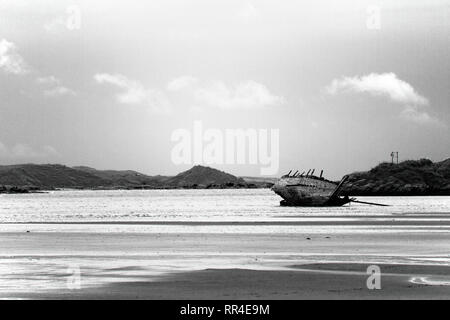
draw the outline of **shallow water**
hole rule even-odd
[[[280,198],[268,189],[230,189],[228,190],[159,190],[75,191],[53,191],[41,194],[20,194],[14,195],[4,194],[0,195],[0,222],[56,222],[107,221],[266,221],[272,221],[276,218],[319,218],[321,222],[324,218],[336,219],[342,217],[349,219],[346,215],[356,218],[373,216],[384,217],[397,217],[417,214],[417,218],[421,217],[425,219],[438,217],[446,220],[450,210],[450,197],[360,197],[360,200],[386,204],[391,206],[385,207],[352,204],[341,207],[320,208],[294,207],[279,207]]]

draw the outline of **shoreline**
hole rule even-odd
[[[364,221],[357,220],[349,221],[332,221],[328,222],[316,221],[298,221],[294,220],[276,221],[232,221],[171,221],[116,221],[41,221],[5,222],[0,222],[0,225],[86,225],[143,225],[156,226],[160,225],[175,226],[329,226],[331,222],[333,226],[420,226],[424,227],[429,226],[447,227],[450,226],[450,221],[442,222],[444,221],[398,221],[390,219],[385,221],[370,220]],[[399,217],[399,220],[406,220],[410,217],[404,218]],[[338,218],[335,216],[330,216],[330,218]]]
[[[369,264],[349,263],[323,263],[319,264],[291,265],[292,270],[276,270],[224,269],[206,269],[202,270],[169,274],[137,281],[116,282],[96,287],[70,290],[66,289],[37,293],[15,294],[13,298],[26,299],[148,299],[152,300],[167,299],[197,300],[210,299],[218,300],[225,299],[267,299],[271,300],[316,299],[450,299],[450,266],[411,265],[393,264],[379,264],[381,271],[381,289],[368,290],[366,283],[368,275],[366,271]],[[415,279],[424,279],[423,283],[413,281]],[[448,285],[439,285],[440,281]]]
[[[21,190],[19,191],[0,191],[0,194],[16,195],[33,194],[46,194],[57,191],[59,192],[70,191],[140,191],[163,190],[243,190],[266,189],[271,190],[271,186],[247,186],[225,187],[174,187],[168,186],[166,187],[145,187],[141,188],[135,187],[122,187],[88,188],[46,188],[34,190],[29,190],[24,187],[15,187]],[[385,197],[446,197],[450,196],[450,192],[444,191],[446,192],[424,193],[349,193],[348,197],[368,197],[370,198]],[[280,196],[280,202],[282,199]]]

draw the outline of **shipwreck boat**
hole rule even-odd
[[[348,177],[349,176],[344,176],[340,182],[338,183],[323,178],[323,169],[319,177],[314,175],[314,170],[310,170],[306,173],[298,174],[298,171],[291,175],[292,169],[289,173],[283,176],[273,185],[272,190],[284,199],[280,201],[280,205],[285,206],[341,206],[355,200],[355,199],[340,195],[343,186]]]

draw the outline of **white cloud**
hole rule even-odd
[[[17,48],[15,44],[3,38],[0,42],[0,69],[7,73],[19,75],[24,74],[29,72],[29,68],[24,60],[17,51]],[[37,83],[47,87],[44,91],[44,95],[50,97],[55,97],[65,95],[75,95],[74,91],[62,85],[60,80],[52,75],[47,77],[40,77],[36,79]]]
[[[73,95],[77,94],[73,90],[66,87],[62,85],[60,80],[54,76],[49,76],[45,77],[40,77],[36,79],[36,82],[42,85],[47,87],[43,92],[44,95],[48,97],[57,97],[67,95]]]
[[[346,92],[367,93],[373,96],[382,96],[386,97],[403,108],[401,115],[402,118],[419,124],[436,124],[441,122],[432,116],[427,112],[422,109],[430,105],[427,98],[421,95],[408,83],[400,79],[393,73],[383,73],[381,74],[373,73],[359,77],[358,76],[350,77],[343,77],[340,79],[334,79],[326,89],[327,93],[334,95],[340,93]]]
[[[9,148],[0,141],[0,159],[5,160],[17,160],[21,161],[44,160],[57,158],[61,156],[59,152],[55,148],[47,145],[42,147],[37,150],[33,148],[26,144],[19,143],[10,148]]]
[[[121,93],[116,94],[116,98],[119,103],[128,104],[144,104],[150,106],[153,111],[161,113],[167,113],[170,109],[170,104],[164,93],[156,89],[147,89],[140,82],[129,79],[123,75],[119,74],[114,74],[102,73],[94,75],[94,79],[100,84],[109,84],[122,89]]]
[[[186,75],[173,79],[167,83],[165,91],[145,88],[140,82],[132,80],[121,74],[115,74],[102,73],[94,75],[94,78],[98,84],[109,84],[121,89],[121,92],[116,94],[116,98],[119,103],[128,104],[145,104],[149,105],[156,111],[165,111],[170,110],[173,101],[182,101],[183,105],[190,104],[193,109],[200,110],[207,107],[226,109],[252,109],[261,108],[279,105],[284,103],[284,98],[273,94],[269,91],[267,87],[254,81],[248,81],[232,85],[227,85],[221,81],[207,82],[202,82],[195,77]]]
[[[279,105],[284,103],[284,98],[271,93],[266,86],[254,81],[248,81],[239,83],[235,85],[228,85],[221,81],[216,81],[204,84],[199,82],[196,78],[189,76],[183,76],[171,81],[168,85],[169,89],[175,91],[182,91],[193,99],[197,108],[202,106],[213,107],[224,109],[252,109],[261,108]]]
[[[5,72],[10,74],[14,74],[18,75],[28,73],[28,67],[24,60],[17,51],[17,48],[15,44],[3,38],[0,42],[0,68]]]
[[[274,95],[262,84],[252,81],[246,81],[238,84],[232,87],[226,85],[222,82],[216,82],[209,86],[197,89],[195,93],[195,98],[200,102],[202,102],[212,106],[224,109],[238,108],[251,109],[272,106],[281,104],[285,101],[282,97]]]
[[[406,106],[401,113],[401,117],[407,120],[421,125],[430,124],[443,125],[443,123],[438,119],[429,115],[428,112],[419,109],[418,107],[414,106]]]
[[[172,91],[178,91],[184,89],[197,83],[198,79],[194,77],[190,76],[183,76],[176,78],[169,82],[167,86],[167,90]]]
[[[58,85],[60,84],[60,80],[54,76],[49,76],[45,77],[40,77],[36,79],[36,82],[40,84],[53,85]]]
[[[340,79],[334,79],[331,84],[327,88],[327,93],[334,94],[341,92],[351,92],[368,93],[375,96],[384,96],[389,97],[392,101],[400,103],[419,105],[428,105],[428,100],[416,92],[410,84],[400,79],[393,73],[384,73],[382,74],[373,73],[360,77],[344,77]]]
[[[61,30],[65,30],[64,29],[66,26],[66,22],[64,17],[60,16],[61,17],[56,17],[51,20],[47,21],[44,25],[44,29],[48,32],[51,33],[55,33]]]
[[[117,99],[120,103],[129,104],[140,103],[144,101],[146,97],[146,90],[139,82],[133,81],[122,75],[118,74],[111,74],[104,73],[100,74],[95,74],[94,78],[98,83],[103,84],[107,83],[119,87],[125,91],[116,95]]]
[[[76,5],[72,5],[65,8],[65,14],[61,14],[52,18],[52,19],[48,21],[44,24],[44,28],[47,32],[52,33],[58,33],[62,31],[70,31],[77,30],[81,28],[81,21],[82,15],[81,8]]]
[[[75,95],[75,92],[72,90],[66,87],[62,86],[58,86],[47,90],[44,90],[44,95],[48,97],[55,97],[67,95]]]

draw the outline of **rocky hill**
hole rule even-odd
[[[279,178],[271,177],[256,177],[245,176],[241,177],[247,184],[249,188],[270,188],[275,184],[278,179]]]
[[[186,187],[215,188],[245,187],[248,186],[243,179],[213,168],[198,165],[177,175],[165,181],[164,184],[174,187]]]
[[[84,166],[78,166],[72,168],[74,169],[89,173],[104,180],[109,182],[109,185],[120,186],[158,186],[170,177],[160,176],[150,176],[140,173],[136,171],[128,170],[98,170],[90,167]]]
[[[346,194],[358,196],[411,195],[450,195],[450,159],[441,162],[433,163],[431,160],[425,159],[419,160],[409,160],[398,164],[382,163],[367,172],[358,172],[348,175],[350,176],[344,187],[342,194]]]
[[[0,185],[5,186],[25,187],[46,189],[67,187],[68,188],[90,188],[110,185],[110,182],[90,173],[79,170],[62,165],[54,164],[45,164],[41,165],[31,164],[23,164],[21,165],[14,165],[0,166]]]
[[[59,188],[102,189],[137,189],[146,188],[150,189],[175,188],[235,188],[246,187],[247,183],[242,179],[221,171],[212,168],[200,166],[196,166],[173,177],[161,176],[150,176],[131,170],[97,170],[93,168],[84,166],[70,167],[57,164],[45,164],[41,165],[31,164],[24,164],[22,165],[14,165],[0,166],[0,192],[20,193],[29,190],[45,190]]]

